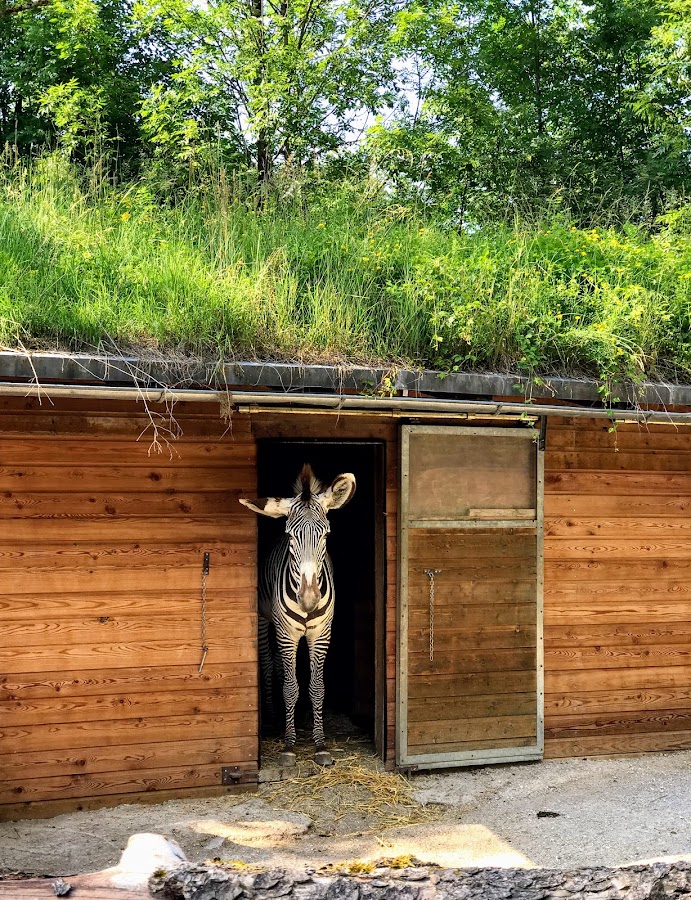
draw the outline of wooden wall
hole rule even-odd
[[[136,441],[149,422],[141,404],[99,400],[97,409],[79,400],[5,399],[0,405],[0,819],[31,814],[37,801],[42,812],[100,803],[219,790],[221,765],[239,766],[245,780],[254,778],[258,755],[256,635],[256,518],[237,505],[239,496],[256,494],[256,438],[382,440],[386,449],[386,759],[392,764],[395,756],[396,597],[399,422],[382,417],[262,413],[235,416],[229,426],[212,404],[178,405],[174,414],[184,433],[171,452],[149,454],[150,431]],[[546,756],[571,756],[691,747],[691,434],[671,426],[621,426],[611,434],[605,421],[565,419],[549,421],[545,466],[545,702]],[[204,550],[212,553],[208,589],[208,657],[199,676],[201,563]]]
[[[566,419],[549,422],[545,466],[545,711],[546,756],[575,756],[691,748],[691,431],[669,425],[621,425],[613,433],[604,419]]]
[[[255,494],[255,451],[247,417],[235,417],[230,428],[221,418],[216,404],[178,405],[173,412],[184,433],[171,452],[149,453],[151,431],[136,439],[149,423],[141,404],[98,400],[98,411],[83,401],[1,399],[0,404],[0,819],[31,814],[34,801],[44,801],[40,810],[58,812],[68,804],[89,805],[96,796],[119,802],[160,790],[160,797],[219,788],[221,765],[238,766],[247,780],[257,766],[256,570],[255,518],[238,506],[237,497]],[[200,590],[203,551],[212,554],[208,586],[208,654],[202,675],[197,672],[200,659]]]

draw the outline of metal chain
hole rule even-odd
[[[435,587],[434,576],[441,573],[443,570],[429,569],[423,570],[428,576],[430,581],[429,594],[429,659],[433,662],[434,654],[434,613]]]
[[[206,634],[206,626],[207,578],[209,571],[209,552],[204,553],[203,562],[201,586],[201,659],[197,673],[201,674],[203,669],[208,650]]]

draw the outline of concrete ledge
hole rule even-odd
[[[239,361],[231,363],[207,363],[197,360],[145,358],[58,353],[25,353],[2,351],[0,355],[0,381],[103,385],[151,388],[258,388],[287,393],[309,392],[335,394],[353,392],[368,395],[415,392],[443,397],[472,398],[511,397],[522,400],[557,400],[598,405],[603,399],[601,385],[595,380],[556,377],[531,379],[523,375],[483,373],[455,373],[447,375],[430,370],[418,371],[392,368],[346,367],[270,362]],[[663,407],[691,405],[691,385],[649,382],[637,386],[626,384],[615,385],[606,398],[608,403],[619,402],[624,406],[659,405]]]

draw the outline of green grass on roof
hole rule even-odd
[[[309,201],[278,196],[259,210],[219,182],[171,204],[160,203],[144,182],[89,193],[66,163],[48,156],[28,168],[0,173],[0,341],[6,345],[172,350],[201,357],[287,359],[316,362],[404,364],[454,370],[493,370],[574,375],[689,378],[691,374],[691,211],[679,210],[652,236],[637,228],[580,230],[559,217],[537,225],[518,224],[459,234],[390,202],[366,186],[326,185]]]

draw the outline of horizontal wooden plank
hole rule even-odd
[[[408,723],[417,725],[427,722],[435,723],[445,720],[458,720],[506,716],[537,715],[537,706],[536,691],[528,693],[515,692],[504,694],[494,694],[476,695],[472,697],[462,696],[448,696],[444,698],[413,698],[408,700]]]
[[[195,597],[199,594],[201,582],[199,565],[176,566],[171,558],[170,563],[145,565],[134,568],[120,565],[111,566],[106,563],[93,564],[90,568],[75,568],[71,566],[27,566],[25,570],[19,569],[0,575],[0,592],[12,595],[28,594],[34,596],[38,586],[42,593],[62,594],[101,593],[123,593],[140,590],[148,592],[158,591],[163,598],[168,590],[176,591],[185,590]],[[222,584],[228,591],[247,590],[249,599],[256,587],[257,575],[254,545],[223,546],[230,565],[212,567],[209,578],[213,578],[212,590],[222,591]],[[212,552],[218,548],[210,547]]]
[[[17,649],[54,647],[67,649],[87,645],[126,643],[133,641],[154,642],[161,636],[168,642],[189,643],[197,638],[201,625],[201,608],[195,597],[195,602],[189,604],[186,615],[166,615],[162,603],[162,611],[154,615],[118,617],[108,613],[104,607],[102,616],[53,620],[3,622],[0,655]],[[257,629],[257,616],[251,612],[251,601],[249,597],[243,610],[207,613],[207,627],[209,635],[216,645],[229,639],[239,643],[256,641]]]
[[[180,543],[149,544],[141,540],[118,544],[86,544],[29,546],[16,549],[8,545],[0,547],[0,578],[13,576],[31,567],[39,568],[46,567],[55,570],[61,569],[71,572],[86,568],[92,570],[111,569],[144,570],[148,567],[174,566],[184,568],[196,566],[201,574],[204,552],[199,544],[187,545]],[[218,571],[229,575],[237,564],[239,555],[252,549],[254,556],[255,546],[250,536],[233,541],[226,541],[214,547],[213,541],[209,545],[210,561],[209,579]]]
[[[545,671],[592,668],[598,669],[607,668],[654,666],[691,665],[691,644],[676,644],[635,646],[606,646],[552,647],[545,645]]]
[[[552,518],[565,517],[584,518],[588,519],[597,517],[642,518],[682,517],[691,515],[691,496],[683,496],[675,494],[637,494],[633,492],[629,494],[586,494],[550,493],[546,491],[544,499],[544,512],[547,526]]]
[[[606,645],[610,647],[687,644],[691,647],[691,622],[653,623],[649,617],[646,623],[625,625],[619,624],[602,623],[595,625],[585,625],[575,624],[546,626],[544,630],[545,646],[549,648],[580,646],[587,645],[591,646]]]
[[[247,711],[229,712],[222,714],[156,717],[119,720],[116,728],[111,721],[64,723],[48,725],[4,727],[0,722],[0,745],[3,755],[18,752],[34,752],[75,748],[109,746],[113,747],[139,743],[168,743],[173,739],[182,744],[188,739],[194,740],[209,739],[226,736],[230,739],[257,735],[257,715]]]
[[[629,597],[613,594],[608,599],[606,595],[594,601],[588,599],[580,603],[563,595],[551,596],[545,606],[544,623],[549,626],[576,625],[585,626],[653,622],[660,624],[667,623],[688,622],[691,618],[691,584],[686,594],[682,594],[680,599],[658,601],[655,593],[650,600],[642,593],[635,593]]]
[[[71,775],[78,773],[91,774],[114,771],[150,769],[159,767],[205,765],[215,763],[222,765],[237,765],[250,762],[256,765],[257,743],[256,735],[238,737],[228,736],[210,739],[175,741],[148,744],[140,743],[118,746],[88,746],[67,750],[54,749],[0,754],[0,782],[36,777],[36,772],[47,772],[52,776]]]
[[[648,710],[622,711],[608,714],[604,713],[595,715],[591,713],[564,716],[552,714],[549,723],[545,722],[545,736],[551,739],[578,738],[593,736],[626,735],[648,733],[659,733],[691,730],[691,708],[667,710]]]
[[[483,750],[517,748],[517,756],[521,749],[536,746],[536,737],[502,739],[480,740],[469,742],[454,741],[447,743],[426,743],[408,747],[409,754],[456,753]]]
[[[512,671],[526,669],[534,669],[536,665],[536,650],[531,648],[522,648],[518,649],[478,650],[460,654],[437,654],[434,660],[430,662],[428,653],[409,653],[409,670],[411,677],[417,675],[440,674],[455,674]]]
[[[514,589],[520,597],[525,597],[525,583],[531,585],[534,598],[537,561],[536,555],[530,558],[497,558],[454,560],[442,557],[429,557],[423,561],[409,564],[409,590],[422,591],[429,590],[429,579],[424,570],[431,568],[441,570],[435,577],[435,585],[440,591],[440,601],[445,595],[446,586],[452,585],[457,593],[476,594],[485,598],[481,602],[488,600],[497,593],[490,585],[503,584],[509,596]],[[396,565],[395,557],[389,560],[390,565]],[[524,588],[518,587],[522,581]],[[465,582],[468,586],[463,588]]]
[[[447,629],[460,625],[467,628],[474,627],[510,625],[518,626],[535,625],[537,620],[537,608],[534,598],[532,603],[466,603],[439,605],[435,594],[434,629]],[[408,623],[410,631],[429,629],[429,609],[425,609],[422,605],[417,605],[409,611]],[[396,623],[387,619],[387,626],[395,630]]]
[[[210,765],[184,766],[87,774],[39,777],[33,776],[21,780],[0,783],[0,804],[17,802],[19,798],[26,802],[88,796],[98,796],[195,787],[221,785],[221,766],[215,763]]]
[[[6,728],[22,725],[45,725],[57,723],[96,721],[116,721],[137,716],[144,717],[169,716],[173,711],[175,715],[186,716],[245,711],[252,712],[257,710],[258,688],[248,677],[246,685],[236,684],[230,689],[212,689],[183,692],[179,691],[152,694],[138,693],[130,695],[122,694],[75,697],[63,697],[14,700],[0,700],[0,720]]]
[[[637,585],[647,580],[658,580],[663,579],[670,582],[678,582],[691,576],[691,558],[655,558],[649,555],[636,559],[608,558],[602,556],[579,559],[564,559],[550,558],[545,560],[544,568],[545,584],[548,591],[557,583],[598,582],[609,581],[613,588],[629,581]]]
[[[135,592],[66,593],[0,595],[0,623],[28,621],[33,622],[108,616],[139,616],[165,614],[185,617],[190,615],[193,604],[193,594],[188,590],[167,590],[164,595],[160,590],[144,590]],[[216,578],[211,582],[211,572],[208,577],[213,586],[207,589],[207,609],[214,615],[234,615],[238,612],[255,612],[256,604],[251,592],[244,588],[225,589],[224,584],[224,570],[220,569]]]
[[[256,684],[257,674],[256,661],[219,664],[208,658],[201,674],[196,666],[143,666],[132,669],[120,668],[81,671],[75,668],[10,675],[0,673],[0,700],[28,700],[59,697],[67,698],[107,696],[118,693],[127,695],[177,691],[185,692],[213,688],[226,689]]]
[[[233,515],[226,516],[222,515],[205,517],[181,515],[172,517],[80,518],[71,520],[22,518],[4,521],[4,525],[0,531],[0,547],[10,548],[5,552],[15,558],[23,552],[20,545],[24,543],[33,546],[64,544],[90,544],[99,546],[128,543],[135,549],[143,544],[192,545],[209,544],[223,546],[241,543],[254,546],[256,532],[251,518],[244,520]]]
[[[23,490],[0,492],[0,520],[23,518],[65,520],[68,526],[75,518],[88,517],[92,521],[99,517],[111,520],[116,517],[143,517],[149,520],[161,516],[174,518],[182,514],[188,516],[213,516],[236,513],[246,520],[250,518],[249,511],[243,511],[238,499],[256,491],[232,487],[232,470],[228,474],[228,488],[222,491],[184,492],[175,490],[168,492],[137,492],[127,493],[116,490],[105,492],[89,491],[87,487],[79,491],[56,493],[36,493]]]
[[[549,670],[545,671],[545,693],[569,692],[575,695],[590,691],[603,690],[681,687],[691,686],[691,665],[685,666],[649,667],[643,659],[638,667],[608,669],[608,668],[561,671]]]
[[[691,670],[689,676],[689,685],[685,687],[612,689],[599,691],[550,693],[545,695],[544,705],[546,722],[550,723],[560,721],[565,717],[582,714],[596,716],[609,713],[614,714],[629,711],[641,711],[683,709],[691,710]]]
[[[15,435],[23,438],[28,435],[63,439],[75,436],[88,437],[89,441],[120,438],[128,445],[136,441],[156,453],[150,419],[133,408],[131,414],[68,411],[46,410],[28,414],[24,413],[4,414],[0,421],[0,432],[4,436]],[[234,432],[241,440],[241,431],[236,423],[232,433],[227,423],[212,415],[205,418],[176,415],[172,433],[164,432],[162,427],[159,437],[164,453],[168,452],[167,439],[174,447],[188,439],[232,440]],[[242,428],[242,438],[247,435]],[[237,424],[237,417],[232,417]]]
[[[20,802],[0,805],[0,822],[10,822],[22,819],[44,819],[79,811],[94,810],[117,807],[123,804],[143,804],[154,803],[159,804],[171,800],[215,798],[232,794],[256,792],[256,777],[248,777],[247,781],[231,787],[222,786],[204,787],[105,795],[94,797],[85,797],[33,802]]]
[[[113,466],[157,466],[179,468],[221,466],[231,469],[237,465],[243,466],[254,464],[256,460],[255,442],[249,440],[240,441],[227,439],[212,441],[189,440],[184,442],[173,442],[161,453],[151,451],[150,441],[145,440],[125,442],[102,439],[92,448],[90,442],[70,437],[60,440],[11,437],[4,435],[0,439],[0,468],[16,466],[66,466],[71,468],[80,460],[90,467]]]
[[[691,473],[664,473],[644,471],[628,472],[606,471],[553,471],[545,473],[545,493],[552,493],[610,495],[661,495],[665,494],[691,496]]]
[[[530,670],[510,670],[498,672],[471,673],[454,675],[439,675],[417,676],[409,680],[408,691],[409,703],[417,700],[437,698],[448,700],[453,697],[461,698],[482,695],[515,692],[534,692],[536,688],[536,669]]]
[[[641,753],[691,749],[691,731],[674,732],[580,737],[575,739],[569,738],[563,739],[545,738],[545,758],[581,757],[607,755],[625,755]]]
[[[552,434],[560,430],[571,430],[600,432],[615,426],[611,420],[601,417],[566,416],[550,417],[548,433]],[[658,433],[678,434],[683,432],[689,427],[671,423],[618,422],[616,426],[617,432],[632,433],[643,433],[647,431]],[[650,404],[649,409],[657,408]],[[668,412],[674,407],[667,407]],[[678,411],[682,411],[681,407]]]
[[[586,570],[593,572],[594,578],[549,579],[544,587],[548,605],[573,604],[602,601],[640,604],[644,608],[654,602],[686,602],[691,586],[684,578],[686,562],[672,560],[665,566],[665,560],[645,560],[641,566],[641,572],[648,577],[637,580],[638,568],[626,567],[622,564],[594,563],[586,565]],[[631,574],[629,578],[603,578],[602,573],[607,574],[613,570],[618,574],[623,569]],[[666,576],[669,570],[674,575],[679,568],[682,572],[682,577],[675,580]],[[653,572],[657,577],[650,577]]]
[[[158,492],[173,489],[179,491],[221,491],[229,485],[228,471],[223,467],[211,467],[193,466],[182,468],[161,465],[158,460],[152,460],[148,466],[112,466],[104,467],[90,466],[76,462],[71,466],[0,465],[0,491],[50,492],[55,493],[90,490],[96,492],[117,491]],[[253,492],[256,481],[256,471],[253,463],[233,466],[232,486]]]
[[[536,628],[532,626],[523,626],[515,624],[496,626],[478,626],[463,628],[440,628],[435,617],[434,630],[434,642],[435,652],[447,654],[464,654],[467,650],[484,649],[494,649],[536,647]],[[411,653],[423,652],[429,645],[429,627],[420,629],[408,629],[408,646]]]
[[[602,557],[613,559],[629,559],[638,560],[645,557],[660,558],[666,560],[673,558],[691,559],[691,546],[688,538],[661,536],[651,540],[637,538],[559,538],[551,537],[545,540],[544,551],[545,560],[596,559]]]
[[[562,429],[549,427],[546,450],[548,458],[553,451],[578,450],[608,450],[621,453],[637,451],[647,455],[652,452],[671,451],[682,453],[691,451],[691,433],[687,427],[672,432],[660,430],[658,426],[653,425],[648,428],[632,429],[620,426],[610,432],[611,425],[604,425],[598,429],[574,428]]]
[[[129,668],[140,666],[172,666],[181,665],[198,666],[200,654],[198,635],[190,634],[185,642],[161,640],[149,641],[132,641],[117,643],[100,643],[95,645],[51,646],[10,649],[0,646],[0,671],[9,674],[54,670],[63,668],[67,671],[74,669]],[[226,635],[218,636],[210,634],[207,640],[209,661],[220,663],[246,662],[257,659],[256,639],[248,640],[230,645]]]
[[[446,568],[435,576],[435,606],[458,608],[465,607],[470,611],[473,606],[501,607],[505,606],[534,605],[536,600],[535,563],[531,561],[530,565],[513,568],[509,571],[487,568],[481,569],[476,566]],[[429,578],[421,571],[411,571],[409,581],[409,601],[413,608],[417,607],[422,598],[429,598]],[[472,577],[471,573],[478,573],[478,577]],[[490,580],[489,574],[494,574],[495,578]],[[482,577],[486,571],[488,578]]]
[[[508,715],[504,716],[429,722],[418,724],[408,723],[408,749],[411,754],[418,752],[414,749],[421,744],[447,744],[453,742],[470,743],[480,741],[506,740],[536,736],[537,728],[536,715]]]
[[[638,452],[621,449],[617,452],[614,447],[602,450],[582,448],[571,451],[561,451],[553,450],[545,455],[545,473],[556,471],[561,472],[572,470],[585,471],[612,471],[619,470],[627,473],[642,472],[671,472],[688,473],[691,469],[691,454],[688,447],[683,450],[661,450]]]
[[[545,521],[545,538],[568,538],[593,536],[598,538],[615,539],[627,538],[644,539],[654,541],[659,538],[678,537],[688,540],[691,535],[691,515],[684,517],[673,516],[636,518],[622,516],[617,518],[578,518],[574,517],[550,518]]]

